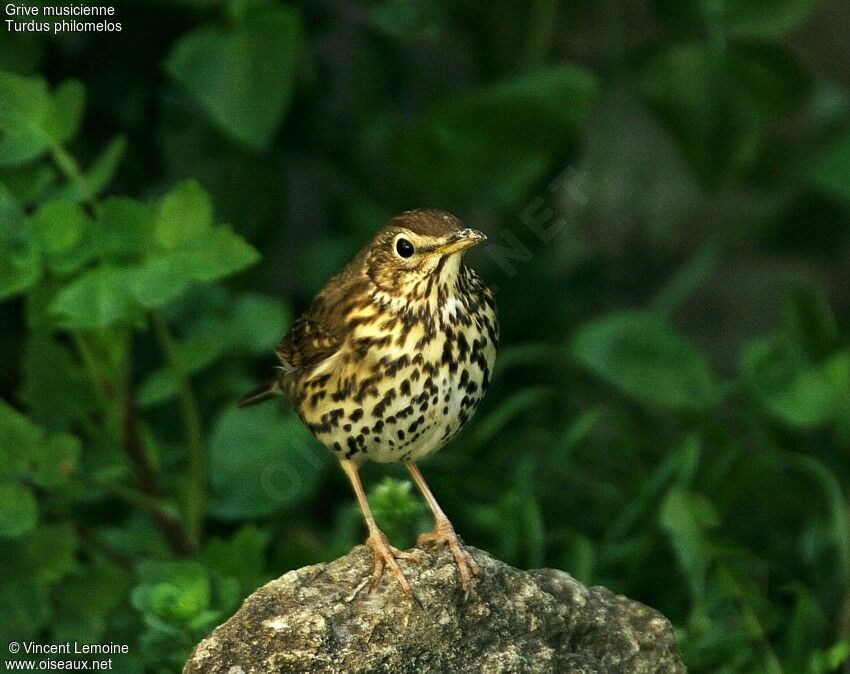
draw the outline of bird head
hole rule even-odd
[[[406,211],[394,218],[376,234],[369,247],[365,262],[367,274],[380,289],[413,298],[437,291],[440,285],[452,284],[460,269],[463,253],[471,247],[485,240],[486,236],[480,231],[463,227],[458,219],[449,213],[433,210]]]

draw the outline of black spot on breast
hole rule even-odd
[[[417,429],[420,426],[424,423],[425,419],[424,415],[420,415],[408,428],[408,433],[414,433]]]

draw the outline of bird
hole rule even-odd
[[[441,449],[472,417],[491,381],[499,340],[499,327],[493,294],[477,273],[464,263],[464,252],[488,238],[479,230],[463,227],[457,217],[440,210],[410,210],[393,217],[318,293],[310,306],[291,326],[275,350],[280,364],[271,379],[239,400],[240,407],[281,396],[289,402],[316,439],[336,456],[354,491],[369,532],[365,543],[373,555],[372,576],[364,581],[371,591],[388,568],[406,596],[416,598],[397,560],[416,560],[418,555],[392,547],[372,515],[358,472],[363,462],[404,463],[434,517],[434,529],[419,536],[415,546],[444,545],[451,551],[465,597],[479,569],[427,484],[416,464]]]

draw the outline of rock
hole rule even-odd
[[[655,610],[599,587],[587,588],[564,572],[549,569],[524,571],[507,566],[481,551],[470,548],[481,569],[467,600],[463,599],[452,557],[445,549],[421,553],[422,562],[400,562],[423,607],[405,599],[392,575],[386,573],[375,590],[351,596],[372,570],[371,554],[361,545],[347,555],[332,562],[298,569],[266,584],[246,599],[240,610],[194,649],[183,674],[252,674],[285,672],[362,673],[368,672],[507,673],[603,673],[685,672],[669,622]]]

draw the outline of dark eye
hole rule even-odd
[[[400,257],[405,258],[410,258],[414,253],[414,246],[408,239],[404,238],[399,238],[396,242],[396,251]]]

